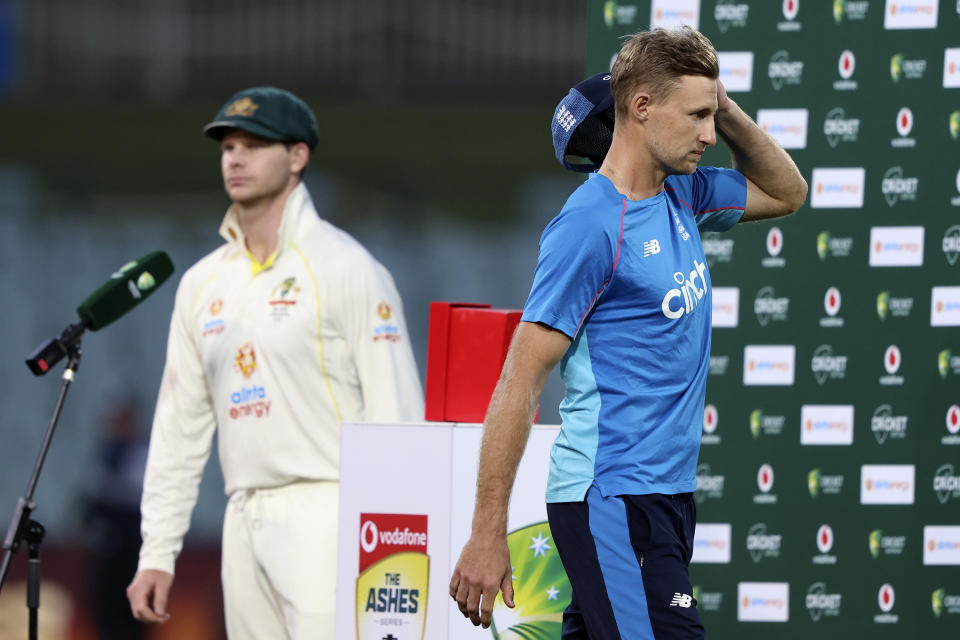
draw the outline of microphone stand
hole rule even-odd
[[[0,566],[0,592],[3,587],[13,554],[17,551],[22,543],[26,542],[28,550],[27,605],[29,612],[29,640],[38,640],[38,611],[40,602],[40,548],[45,532],[44,527],[30,517],[37,506],[32,498],[70,385],[73,381],[81,359],[80,331],[73,339],[64,341],[56,340],[57,346],[63,349],[69,360],[62,377],[62,383],[51,421],[47,429],[24,496],[19,499],[3,544],[3,557]]]

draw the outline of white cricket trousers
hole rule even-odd
[[[334,624],[337,548],[338,481],[296,482],[279,488],[236,491],[229,499],[224,522],[222,552],[222,580],[227,634],[230,640],[325,640],[334,638]]]

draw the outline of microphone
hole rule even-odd
[[[83,300],[76,309],[81,322],[70,324],[60,335],[41,344],[26,360],[26,364],[36,376],[43,375],[63,357],[70,354],[70,349],[76,344],[87,329],[96,331],[110,324],[149,297],[174,272],[174,267],[168,255],[162,251],[154,251],[137,260],[128,263],[112,274],[106,282]]]

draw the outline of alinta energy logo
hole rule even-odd
[[[833,237],[829,231],[823,231],[818,234],[816,241],[816,248],[818,257],[822,263],[827,257],[834,258],[849,258],[853,247],[853,237]]]
[[[834,354],[832,345],[828,344],[822,344],[815,349],[811,359],[811,370],[817,383],[822,385],[831,380],[842,380],[846,378],[846,374],[848,361],[848,356],[844,355]]]
[[[926,72],[927,64],[927,59],[908,59],[901,53],[896,53],[891,57],[890,64],[890,72],[891,78],[894,83],[899,83],[901,79],[912,80],[921,80]]]
[[[761,493],[754,495],[753,500],[754,504],[776,504],[778,500],[776,494],[771,493],[774,483],[774,472],[773,467],[769,464],[765,463],[759,467],[757,474],[757,484]]]
[[[910,137],[914,124],[914,118],[912,110],[908,107],[904,106],[898,112],[896,116],[895,125],[899,137],[891,139],[891,147],[898,148],[912,148],[916,146],[916,138]]]
[[[831,148],[835,148],[841,143],[857,143],[860,125],[860,118],[848,117],[843,107],[835,107],[828,111],[825,117],[823,127],[823,131],[828,143]]]
[[[960,260],[960,225],[953,225],[945,231],[942,241],[942,249],[947,263],[951,266],[955,266]]]
[[[827,588],[825,582],[816,582],[808,588],[805,601],[805,605],[814,623],[818,622],[823,616],[839,616],[840,612],[842,597],[841,593],[830,593]]]
[[[858,87],[858,83],[853,78],[856,66],[856,61],[854,53],[849,50],[844,50],[840,55],[838,62],[838,72],[841,79],[833,82],[833,88],[837,91],[855,91]]]
[[[718,30],[722,33],[726,33],[732,28],[742,28],[747,26],[749,14],[750,5],[746,3],[735,0],[718,0],[714,12],[714,18],[717,24]]]
[[[769,532],[766,523],[755,523],[748,531],[746,542],[746,548],[753,562],[758,564],[761,560],[768,559],[775,559],[780,558],[782,542],[782,535]]]
[[[760,435],[769,436],[776,436],[781,435],[786,421],[786,417],[782,415],[766,415],[763,410],[758,408],[751,412],[749,418],[749,424],[752,437],[756,440]]]
[[[756,124],[772,137],[782,146],[786,149],[805,149],[807,145],[807,133],[809,117],[809,110],[804,108],[795,109],[757,109]]]
[[[949,615],[955,615],[960,614],[960,595],[947,593],[944,588],[938,588],[931,593],[931,604],[932,612],[936,618],[941,618],[945,613]]]
[[[603,4],[603,12],[604,22],[608,29],[615,26],[630,25],[635,24],[637,12],[637,5],[632,3],[628,4],[618,3],[613,0],[609,0]]]
[[[898,346],[894,344],[887,347],[883,357],[883,366],[887,374],[879,378],[879,384],[883,386],[902,386],[904,383],[904,377],[898,373],[902,362],[902,355]]]
[[[877,599],[879,608],[881,613],[874,616],[874,622],[878,624],[897,624],[899,615],[891,613],[895,604],[895,591],[892,585],[885,583],[879,588]]]
[[[667,29],[675,29],[687,24],[694,29],[699,29],[700,0],[653,0],[651,4],[651,19],[650,28],[661,27]]]
[[[844,326],[844,319],[838,316],[841,307],[842,299],[840,290],[836,286],[831,286],[826,291],[824,297],[824,308],[826,316],[819,320],[820,326],[826,328],[837,328]]]
[[[807,481],[808,491],[812,499],[816,499],[821,493],[824,495],[839,495],[842,491],[844,483],[844,476],[841,474],[824,474],[820,468],[814,468],[809,471],[807,475]]]
[[[883,404],[876,408],[871,418],[870,427],[873,434],[878,444],[883,445],[888,439],[893,440],[901,440],[906,438],[909,418],[905,415],[896,415],[890,404]]]
[[[870,532],[868,536],[868,547],[870,555],[873,559],[878,559],[882,556],[902,556],[906,545],[906,535],[885,535],[882,529],[875,529]]]
[[[886,9],[884,15],[884,29],[890,30],[901,29],[933,29],[937,27],[938,9],[938,0],[886,0]]]
[[[837,562],[837,556],[831,553],[834,543],[834,533],[832,527],[827,524],[823,524],[818,529],[816,535],[816,546],[819,553],[812,558],[813,564],[820,565],[835,565]]]
[[[702,443],[704,445],[713,445],[720,444],[721,440],[721,436],[716,433],[719,421],[719,414],[715,405],[711,404],[707,404],[704,409]]]
[[[804,65],[803,61],[792,61],[789,51],[783,50],[778,50],[772,56],[768,65],[768,76],[774,90],[778,91],[782,90],[785,86],[796,86],[801,84],[802,80]]]
[[[960,498],[960,476],[957,475],[954,465],[949,463],[940,466],[936,471],[933,478],[933,490],[940,504],[945,504],[952,499],[956,499]]]
[[[883,195],[889,207],[893,207],[900,201],[915,201],[917,196],[918,187],[919,181],[919,177],[905,177],[902,167],[895,166],[888,169],[884,174],[882,179],[881,188]]]
[[[910,316],[914,305],[914,298],[893,296],[890,291],[882,291],[877,295],[876,302],[876,308],[878,317],[881,321],[885,321],[889,315],[889,317],[905,318]]]
[[[767,268],[781,268],[785,266],[785,259],[781,255],[784,244],[784,236],[779,227],[774,226],[769,229],[766,238],[766,244],[767,256],[762,259],[761,264]]]
[[[761,288],[757,293],[754,302],[754,312],[761,327],[766,327],[771,322],[783,322],[787,320],[789,304],[789,298],[776,296],[773,286],[767,286]]]
[[[943,88],[956,88],[960,87],[960,47],[956,48],[945,48],[944,54]],[[960,3],[957,8],[960,9]]]
[[[701,504],[710,499],[719,499],[723,498],[724,487],[725,483],[725,476],[713,474],[710,464],[700,464],[697,468],[697,488],[694,496],[697,503]]]
[[[870,3],[866,0],[834,0],[833,5],[833,14],[836,24],[842,24],[845,19],[851,21],[860,21],[865,20],[868,12]]]
[[[923,526],[923,565],[960,566],[960,526],[927,525]]]
[[[960,406],[954,404],[947,408],[945,419],[945,424],[948,435],[941,437],[941,444],[947,446],[960,445]]]
[[[782,0],[782,14],[785,20],[777,24],[777,29],[782,32],[793,32],[800,31],[802,27],[801,23],[796,21],[799,12],[800,4],[799,0]]]

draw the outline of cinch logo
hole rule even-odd
[[[943,84],[943,88],[960,88],[960,48],[946,48],[944,52],[944,61]]]
[[[766,327],[771,321],[778,322],[786,321],[789,304],[789,298],[775,296],[775,291],[773,287],[768,286],[762,288],[757,292],[754,303],[754,312],[761,327]]]
[[[739,304],[739,288],[735,287],[714,287],[712,295],[712,324],[713,328],[733,328],[738,326]]]
[[[834,534],[832,529],[828,524],[824,524],[819,527],[816,536],[816,545],[821,554],[826,554],[830,552],[834,543]]]
[[[754,60],[754,55],[752,51],[745,52],[718,52],[719,78],[723,83],[728,92],[750,92],[752,88],[752,83]]]
[[[864,195],[865,169],[861,167],[855,168],[814,168],[812,173],[811,208],[862,208]]]
[[[845,111],[842,107],[836,107],[827,112],[823,126],[823,131],[828,143],[831,148],[835,148],[842,142],[849,143],[857,142],[860,124],[860,118],[847,118]]]
[[[757,523],[750,527],[746,540],[746,548],[750,556],[754,563],[759,563],[762,559],[769,558],[779,558],[782,539],[782,534],[768,534],[767,525],[764,523]]]
[[[960,476],[956,475],[955,469],[953,464],[944,464],[936,470],[933,480],[933,489],[940,503],[945,504],[952,498],[960,498]]]
[[[805,604],[813,622],[818,622],[822,616],[838,616],[840,613],[842,595],[838,593],[829,593],[824,582],[817,582],[809,587],[806,595]]]
[[[871,429],[879,445],[884,444],[888,438],[895,439],[905,439],[908,426],[908,416],[904,415],[894,415],[891,404],[882,404],[875,410],[871,419]]]
[[[360,513],[359,543],[360,555],[360,572],[384,557],[404,551],[427,553],[428,539],[427,515]]]
[[[795,86],[801,84],[804,64],[802,61],[791,61],[789,52],[785,50],[779,50],[773,54],[768,65],[768,76],[774,89],[778,91],[785,86]]]
[[[818,384],[824,385],[828,380],[840,380],[845,379],[847,366],[848,357],[844,355],[834,355],[831,345],[825,344],[817,347],[814,352],[811,361],[811,370]]]
[[[942,244],[942,250],[947,261],[950,266],[955,266],[960,258],[960,225],[953,225],[947,229],[943,237]]]
[[[702,563],[729,564],[731,557],[731,525],[727,523],[697,523],[695,527],[695,535],[691,563]]]
[[[902,53],[897,53],[892,56],[890,62],[890,70],[891,78],[894,83],[898,82],[903,78],[910,80],[915,80],[922,79],[926,71],[927,63],[926,59],[906,59]]]
[[[789,584],[784,582],[775,583],[767,582],[739,582],[738,587],[738,610],[737,621],[784,622],[789,621]]]
[[[757,113],[757,123],[760,128],[771,136],[786,149],[805,149],[807,142],[807,132],[809,113],[807,109],[759,109]]]
[[[915,465],[861,465],[861,504],[914,504]]]
[[[931,525],[924,526],[923,559],[923,565],[960,565],[960,526],[944,526]]]
[[[688,276],[679,271],[674,274],[674,280],[680,287],[668,290],[662,301],[661,308],[664,315],[668,318],[674,320],[678,319],[686,313],[690,313],[698,306],[699,302],[708,292],[708,284],[705,277],[706,265],[694,259],[694,269],[690,271]]]
[[[924,234],[925,228],[921,226],[912,227],[872,227],[870,235],[870,252],[869,263],[871,267],[906,266],[923,266]],[[960,226],[958,226],[958,235],[960,235]]]
[[[889,207],[893,207],[899,200],[908,201],[912,201],[916,199],[917,192],[918,188],[919,178],[915,177],[904,177],[902,168],[898,166],[890,168],[884,173],[881,186],[883,195]]]
[[[915,29],[936,28],[938,16],[938,0],[886,0],[886,4],[884,16],[884,28],[888,30],[899,29]]]
[[[651,10],[651,28],[661,27],[667,29],[675,29],[687,24],[694,29],[699,29],[699,18],[700,4],[699,0],[653,0]]]
[[[960,287],[932,287],[931,292],[931,311],[930,322],[931,326],[960,326]]]
[[[735,0],[719,0],[714,11],[714,18],[721,33],[725,33],[732,28],[746,27],[749,13],[750,5],[743,3],[735,3]]]

